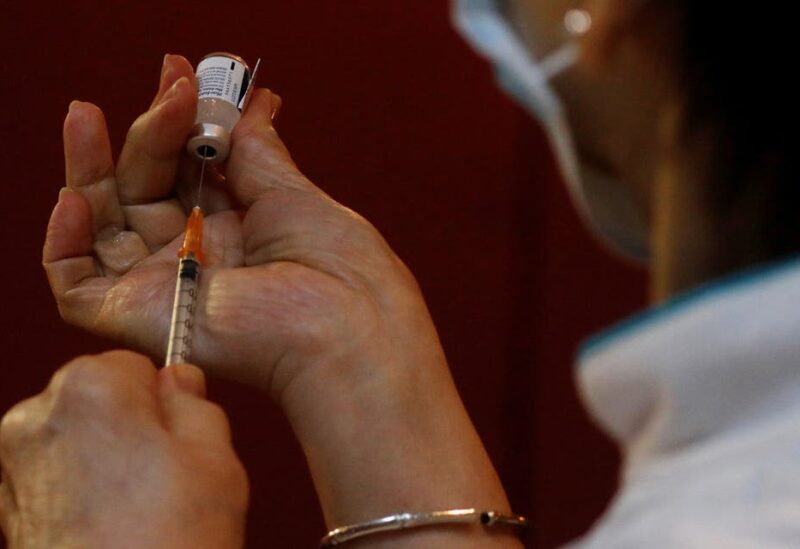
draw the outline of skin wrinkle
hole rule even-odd
[[[105,293],[116,281],[108,277],[100,277],[92,275],[86,277],[63,294],[63,298],[68,299],[85,299],[85,294],[94,292],[97,293],[101,292]],[[76,260],[84,260],[89,258],[84,257],[82,258],[73,258]]]
[[[346,285],[354,292],[358,292],[366,288],[370,289],[369,295],[380,292],[380,287],[385,283],[385,279],[378,280],[377,284],[372,281],[373,275],[382,271],[378,267],[365,274],[352,269],[347,261],[343,260],[340,254],[323,247],[312,247],[307,245],[302,247],[305,252],[313,252],[314,261],[312,263],[300,258],[301,254],[287,246],[284,250],[274,251],[269,255],[275,261],[291,262],[312,269],[322,271]]]
[[[320,297],[314,291],[314,286],[303,282],[309,277],[331,276],[292,262],[276,262],[254,268],[269,269],[271,275],[261,280],[233,271],[226,272],[230,276],[239,277],[250,285],[251,290],[246,293],[231,292],[228,287],[236,287],[237,281],[225,280],[221,283],[218,276],[211,281],[206,302],[209,326],[219,328],[236,333],[250,331],[253,327],[248,319],[248,312],[281,311],[291,311],[291,315],[301,319],[319,316],[325,319],[328,315],[308,314],[305,310],[311,306],[311,312],[317,312],[315,306],[328,301],[327,294]],[[284,315],[276,317],[280,325],[291,326],[301,324],[306,328],[310,325],[306,322],[286,322]],[[275,288],[280,290],[280,299],[292,299],[288,302],[275,301],[280,307],[272,307],[274,299],[267,297],[276,295]],[[292,276],[287,276],[284,271],[291,266],[302,267],[303,271],[292,270]],[[262,289],[251,285],[259,282],[263,285]],[[323,284],[325,288],[336,287],[330,284]],[[334,308],[333,313],[340,309]],[[240,317],[244,322],[239,322]]]
[[[336,212],[343,213],[351,219],[355,219],[365,230],[365,238],[351,238],[352,232],[351,228],[352,222],[331,219],[331,228],[342,227],[340,241],[349,244],[364,242],[363,248],[365,252],[349,253],[334,252],[321,245],[315,246],[299,244],[294,248],[289,245],[278,247],[279,242],[290,239],[282,235],[253,246],[260,248],[262,257],[252,257],[257,254],[254,250],[249,251],[248,261],[255,263],[279,261],[286,261],[323,271],[343,282],[357,293],[366,288],[371,288],[369,292],[363,292],[372,304],[373,310],[379,310],[383,300],[377,299],[386,280],[379,280],[377,284],[371,280],[373,274],[385,271],[385,264],[381,264],[384,258],[381,254],[368,253],[374,250],[374,243],[368,241],[376,237],[380,240],[379,244],[385,251],[389,250],[385,242],[371,225],[355,212],[328,199],[336,208]],[[358,265],[364,263],[367,267],[365,274],[351,268],[340,256],[359,257]],[[313,265],[300,258],[305,255],[315,258]],[[296,235],[298,231],[286,231],[287,235]],[[395,266],[398,259],[390,251]],[[312,211],[317,204],[311,204],[309,208]],[[313,242],[314,238],[301,240]],[[294,194],[290,192],[285,195]]]
[[[319,304],[332,302],[327,294],[317,297],[307,292],[310,285],[306,279],[308,275],[315,277],[323,274],[313,271],[303,270],[305,277],[298,276],[298,271],[292,269],[291,275],[286,274],[276,283],[280,290],[279,300],[268,299],[259,303],[254,302],[243,306],[236,302],[223,299],[208,299],[213,308],[209,312],[210,324],[218,330],[222,327],[233,332],[233,338],[247,338],[247,330],[253,330],[242,311],[253,305],[256,313],[265,310],[273,314],[271,324],[275,341],[287,344],[271,349],[278,354],[277,359],[270,360],[262,355],[263,361],[269,363],[272,371],[267,377],[267,387],[274,387],[272,380],[277,376],[274,367],[284,363],[289,348],[301,349],[304,358],[313,362],[312,357],[317,356],[333,342],[340,346],[343,340],[340,332],[350,333],[341,329],[341,316],[342,306],[347,306],[352,297],[346,293],[332,299],[338,303],[344,298],[347,303],[332,307],[329,313],[322,312],[315,315],[310,315]],[[298,266],[287,263],[269,265],[274,279],[276,265],[279,270]],[[256,291],[261,299],[277,294],[273,291]],[[239,330],[237,322],[244,322],[243,332]],[[347,308],[352,311],[353,307]]]
[[[335,369],[335,365],[350,365],[352,361],[348,357],[356,356],[359,360],[365,358],[357,353],[353,355],[353,350],[358,350],[358,344],[352,340],[349,348],[340,348],[337,356],[321,354],[320,358],[326,359],[321,365],[318,361],[314,361],[304,358],[309,363],[313,363],[317,366],[303,370],[298,368],[297,362],[303,362],[296,357],[291,356],[288,345],[275,362],[268,385],[271,394],[275,400],[281,402],[284,409],[288,409],[289,403],[292,393],[292,386],[302,382],[303,375],[296,375],[295,372],[299,371],[304,372],[305,376],[314,375],[322,368],[325,374],[329,375]],[[376,317],[381,327],[385,325],[385,319],[378,313]],[[362,338],[374,339],[372,333],[368,334],[362,332]],[[382,375],[383,371],[378,371],[371,369],[370,375]],[[377,334],[382,333],[378,328],[371,331]],[[367,322],[363,326],[371,326]],[[286,374],[281,373],[286,370]]]
[[[208,252],[208,266],[237,267],[243,265],[243,251],[244,245],[240,238],[230,238],[235,234],[240,234],[241,221],[238,212],[228,210],[206,217],[207,225],[205,238],[206,250],[221,251],[221,253]]]
[[[72,257],[63,259],[50,263],[43,264],[47,269],[47,273],[51,284],[54,288],[61,289],[61,283],[59,275],[62,271],[79,270],[80,264],[91,263],[94,267],[93,272],[82,277],[74,281],[70,281],[70,287],[65,289],[67,291],[82,284],[89,278],[97,278],[100,271],[96,257],[87,255]],[[90,270],[86,269],[87,273]]]
[[[70,186],[71,189],[82,194],[89,204],[92,212],[98,212],[93,214],[93,227],[94,233],[97,238],[107,238],[110,233],[113,237],[114,231],[124,230],[125,224],[124,216],[116,200],[117,186],[114,176],[107,176],[101,180],[80,186]],[[115,196],[113,200],[99,200],[97,195],[103,195],[103,194]],[[96,224],[97,219],[110,220],[105,225],[100,226]],[[97,208],[97,202],[103,203],[103,208]]]
[[[102,305],[102,300],[114,282],[108,278],[91,276],[84,279],[76,286],[68,290],[61,295],[57,302],[60,313],[67,322],[78,324],[87,317],[93,319],[88,324],[87,329],[94,333],[104,335],[105,331],[98,328],[96,324]],[[85,307],[84,303],[91,303],[95,303],[93,310],[80,310],[80,307]],[[96,295],[98,299],[92,299],[91,295]]]
[[[315,225],[312,232],[304,233],[295,225],[284,226],[281,233],[269,232],[262,240],[247,238],[246,261],[249,266],[271,261],[290,261],[313,268],[321,269],[349,285],[353,285],[353,276],[360,280],[363,286],[370,285],[369,275],[381,271],[383,255],[373,253],[377,244],[386,253],[388,246],[371,224],[354,212],[333,202],[336,208],[333,213],[324,218],[316,213],[328,204],[320,204],[315,201],[319,198],[309,194],[314,201],[306,205],[309,214],[304,217],[302,210],[295,217],[302,219],[313,217]],[[348,266],[348,262],[343,260],[338,256],[360,258],[358,264],[364,263],[368,274],[364,275]],[[281,211],[280,204],[273,200],[267,207],[270,212]],[[293,208],[298,208],[298,201],[290,196],[283,196],[292,202]],[[325,235],[325,242],[321,243],[314,237],[318,234]],[[315,258],[313,265],[303,260],[303,256]],[[331,239],[340,243],[335,246],[329,246]],[[252,214],[256,220],[259,216],[256,209]],[[339,214],[343,214],[349,219],[338,219]],[[320,229],[319,224],[324,221],[328,223]],[[317,261],[325,257],[327,261]],[[305,222],[300,221],[301,228]]]
[[[374,326],[372,331],[376,334],[389,334],[390,343],[397,343],[397,332],[391,329],[392,323],[383,307],[387,304],[379,298],[380,294],[366,291],[363,295],[367,298],[369,305],[368,309],[377,324],[361,323],[362,326]],[[299,376],[279,376],[284,360],[288,359],[288,352],[284,352],[276,363],[272,373],[273,382],[269,386],[273,394],[281,394],[282,405],[287,409],[291,385],[298,383]],[[347,359],[348,356],[354,356],[360,359],[366,359],[358,353],[359,346],[356,341],[351,340],[350,349],[339,349],[339,361],[333,359],[332,363],[345,364],[352,361]],[[277,389],[275,380],[282,377],[288,377],[289,381],[281,385],[281,393],[276,393]],[[383,370],[378,370],[370,369],[370,375],[386,373]],[[374,339],[372,334],[366,334],[362,333],[363,339]],[[419,344],[421,340],[415,339],[406,343]],[[331,367],[330,359],[328,364],[324,365],[329,371]],[[427,309],[423,308],[423,314],[427,314]],[[404,344],[401,348],[410,348]],[[443,357],[438,357],[443,361]]]
[[[309,191],[280,188],[274,188],[264,192],[261,196],[249,209],[242,224],[242,233],[245,245],[244,251],[248,257],[261,248],[266,248],[274,237],[275,229],[266,232],[268,236],[263,235],[263,219],[270,219],[270,225],[275,226],[276,220],[280,220],[286,206],[291,205],[294,211],[299,211],[300,205],[305,205],[317,198]],[[293,219],[303,219],[305,216],[293,215]],[[312,208],[308,208],[307,214],[314,213]],[[258,237],[263,238],[264,244]]]
[[[241,195],[252,197],[253,202],[263,199],[270,193],[279,190],[290,190],[316,193],[317,189],[311,190],[312,184],[293,167],[288,167],[283,163],[270,158],[263,159],[251,153],[246,153],[245,158],[249,157],[256,161],[268,163],[269,170],[261,169],[254,169],[239,176],[238,183]],[[264,181],[269,183],[270,187],[264,188]]]
[[[160,227],[154,232],[163,234],[172,233],[177,236],[184,230],[186,219],[186,213],[176,198],[144,206],[123,206],[122,208],[129,225],[143,225],[145,221],[153,223],[159,223],[168,224],[172,230],[167,232]],[[140,228],[139,233],[145,242],[150,242],[148,247],[150,254],[157,252],[163,247],[174,240],[175,236],[156,239],[151,238],[143,231],[150,226]],[[182,218],[181,222],[176,222],[175,214],[179,214]],[[164,219],[169,219],[169,223],[164,223]]]
[[[126,307],[135,306],[146,309],[153,304],[163,304],[172,301],[160,298],[159,295],[167,291],[167,287],[160,284],[155,280],[143,285],[139,279],[128,279],[118,279],[114,285],[107,290],[103,297],[102,304],[97,314],[93,325],[97,333],[107,335],[108,331],[100,327],[104,325],[111,327],[111,331],[116,337],[126,341],[131,341],[121,320],[127,317]],[[155,311],[143,316],[153,319],[154,324],[162,326],[169,323],[163,319],[169,317],[169,310]],[[158,266],[154,266],[154,270],[163,270]],[[152,336],[154,332],[148,332],[146,336]],[[143,291],[142,287],[148,287],[148,291]]]
[[[224,344],[220,345],[214,336],[219,335],[219,327],[223,326],[227,332],[228,327],[223,324],[217,324],[213,319],[218,318],[222,319],[226,316],[223,308],[209,310],[208,304],[214,301],[207,296],[213,292],[214,285],[213,281],[207,288],[204,297],[201,316],[205,320],[196,327],[196,332],[207,333],[208,337],[204,334],[200,339],[202,346],[207,347],[216,343],[217,348],[208,353],[210,357],[219,356],[229,356]],[[269,388],[272,384],[272,379],[274,375],[274,370],[256,368],[256,375],[254,379],[249,379],[250,383],[255,382],[256,386]],[[277,356],[274,361],[277,364],[282,362],[283,358],[287,351],[285,347],[279,350]],[[276,352],[267,345],[267,353],[262,353],[262,360],[267,364],[267,355]],[[240,374],[236,372],[231,372],[231,377],[235,377]],[[240,379],[245,380],[247,376],[244,376]],[[267,371],[266,376],[263,370]]]

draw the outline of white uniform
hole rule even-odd
[[[623,456],[622,482],[612,504],[590,533],[573,545],[582,548],[745,548],[800,547],[800,259],[723,280],[632,319],[588,341],[579,355],[578,385],[589,411],[603,429],[620,444]]]

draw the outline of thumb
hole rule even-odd
[[[166,390],[187,393],[200,399],[204,399],[206,395],[206,382],[204,372],[199,368],[190,364],[179,363],[177,364],[172,364],[164,368],[160,374],[162,385],[166,385]]]
[[[225,413],[220,407],[205,398],[206,390],[205,376],[198,367],[188,364],[175,364],[163,368],[159,373],[159,395],[166,425],[169,431],[178,438],[206,443],[230,443],[231,438],[229,422]]]
[[[232,136],[232,146],[226,171],[227,178],[237,199],[248,207],[270,190],[279,189],[313,190],[317,189],[299,170],[293,161],[289,152],[275,130],[272,119],[282,102],[279,96],[266,89],[257,89],[254,93],[241,119],[235,127]]]

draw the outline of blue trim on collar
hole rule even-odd
[[[577,352],[577,364],[581,364],[592,355],[628,336],[645,329],[667,318],[672,317],[698,303],[715,298],[721,294],[728,293],[756,283],[765,281],[773,277],[796,268],[800,268],[800,256],[795,255],[789,258],[755,266],[721,278],[685,292],[667,301],[621,321],[585,339],[580,345]]]

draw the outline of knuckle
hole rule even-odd
[[[0,445],[5,449],[9,449],[14,446],[19,434],[25,427],[25,422],[26,416],[25,411],[22,407],[22,402],[8,410],[0,420]]]
[[[53,376],[49,388],[56,396],[58,401],[71,407],[78,404],[96,409],[113,409],[119,401],[120,391],[109,371],[109,365],[98,357],[92,356],[85,356],[72,361],[62,368]]]
[[[31,440],[42,424],[35,412],[37,406],[37,402],[40,397],[37,396],[23,401],[15,405],[5,413],[0,422],[0,449],[4,455],[13,452],[21,447],[25,445],[26,441]]]
[[[158,162],[172,160],[174,151],[168,148],[154,147],[152,143],[153,132],[157,130],[158,123],[157,122],[158,111],[150,110],[140,115],[130,126],[126,135],[126,148],[134,153],[119,160],[124,164],[133,160],[132,159],[143,156],[149,160]],[[120,191],[125,190],[120,186]]]

